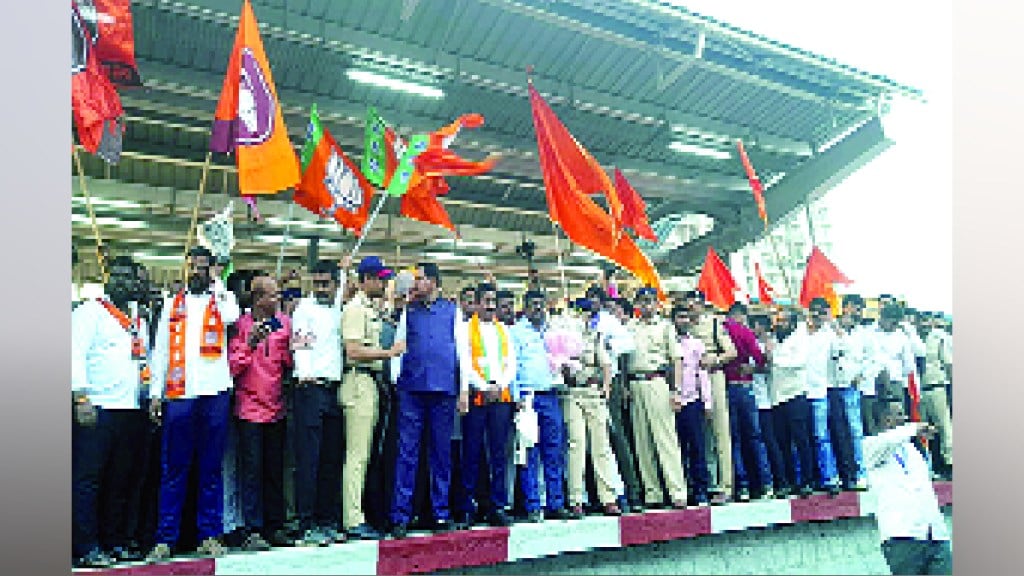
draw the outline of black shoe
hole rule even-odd
[[[646,509],[641,499],[636,499],[634,500],[628,501],[628,506],[631,513],[643,513]]]
[[[805,485],[799,489],[799,497],[808,497],[813,495],[814,491],[809,485]]]
[[[778,499],[786,499],[790,496],[791,492],[790,487],[785,486],[778,488],[775,492],[775,497]]]
[[[287,531],[283,529],[278,529],[271,533],[267,540],[268,543],[273,547],[290,547],[295,545],[295,538],[289,535]]]
[[[75,567],[84,568],[102,568],[111,566],[114,562],[112,558],[98,548],[94,548],[89,552],[80,558],[76,559],[74,563]]]
[[[443,533],[452,532],[455,528],[455,524],[449,519],[444,519],[440,520],[437,520],[434,525],[433,530],[436,533]]]
[[[544,513],[545,518],[551,520],[568,520],[572,519],[571,514],[564,508],[560,508],[556,510],[549,510]]]
[[[394,526],[391,531],[391,535],[393,539],[403,539],[407,537],[408,533],[408,524],[404,523],[399,523]]]
[[[526,522],[531,523],[541,523],[544,517],[543,513],[539,510],[533,510],[535,511],[528,512],[526,516]]]
[[[140,546],[136,544],[129,544],[125,546],[113,548],[109,556],[114,562],[137,562],[144,559],[145,555],[142,551]]]
[[[836,497],[840,494],[842,490],[838,484],[831,484],[825,488],[826,492],[832,497]]]
[[[748,488],[738,488],[736,492],[736,500],[739,502],[746,502],[750,500],[750,494]]]
[[[488,520],[490,525],[496,527],[505,527],[509,526],[513,523],[504,510],[496,510],[490,514]]]
[[[301,537],[296,541],[295,545],[301,547],[324,547],[329,546],[332,542],[331,538],[326,535],[318,528],[306,529]]]
[[[696,506],[700,507],[704,507],[710,505],[710,499],[706,493],[697,493],[694,497],[694,502]]]
[[[365,522],[347,530],[347,535],[349,540],[381,540],[381,534]]]
[[[575,505],[570,508],[568,512],[569,519],[574,520],[582,520],[585,516],[583,507],[580,505]]]
[[[474,523],[474,515],[471,513],[461,513],[456,515],[455,524],[455,528],[458,530],[466,530],[472,527]]]

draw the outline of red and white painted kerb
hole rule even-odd
[[[366,541],[346,543],[323,548],[286,548],[257,553],[232,553],[219,559],[179,560],[162,564],[125,566],[101,570],[78,570],[74,572],[118,576],[301,574],[305,575],[394,574],[424,573],[444,569],[486,565],[598,549],[616,548],[768,526],[866,516],[876,509],[870,493],[845,492],[836,497],[817,494],[803,499],[759,501],[683,510],[657,511],[619,517],[594,516],[574,521],[547,521],[537,524],[517,524],[507,528],[483,528],[432,535],[413,535],[403,540]],[[941,506],[952,505],[952,482],[936,482],[935,487]]]

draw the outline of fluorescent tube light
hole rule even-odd
[[[96,222],[97,226],[116,227],[127,229],[143,229],[148,227],[148,223],[144,221],[126,220],[122,220],[118,218],[110,217],[96,217]],[[87,215],[73,213],[71,217],[72,224],[91,225],[91,220]]]
[[[356,82],[366,84],[430,98],[439,99],[444,96],[444,92],[437,87],[420,84],[400,79],[382,75],[371,71],[356,69],[351,69],[346,72],[347,77]]]
[[[726,151],[708,148],[676,141],[671,143],[668,147],[672,150],[676,152],[721,160],[726,160],[732,157],[731,153]]]
[[[92,198],[90,203],[94,206],[105,206],[114,208],[131,209],[135,209],[142,208],[142,204],[132,201],[112,199]],[[86,201],[84,197],[76,196],[71,199],[73,204],[78,204],[85,205]]]
[[[473,248],[487,250],[493,250],[495,246],[493,242],[479,241],[467,241],[457,240],[450,238],[439,238],[434,241],[438,244],[451,245],[462,248]]]

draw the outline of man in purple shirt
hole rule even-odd
[[[276,281],[270,276],[255,276],[251,285],[252,312],[241,316],[235,325],[235,333],[229,343],[228,363],[235,382],[235,413],[238,436],[238,460],[243,514],[247,536],[242,548],[254,551],[268,549],[269,545],[282,546],[291,543],[283,531],[285,518],[284,485],[285,408],[282,387],[283,374],[294,364],[290,350],[291,320],[279,311],[279,295]]]
[[[737,351],[736,357],[724,366],[728,405],[737,501],[747,501],[750,497],[750,482],[748,470],[750,464],[755,464],[761,487],[760,496],[766,499],[774,498],[773,481],[765,444],[761,433],[756,403],[752,388],[753,372],[755,367],[761,368],[765,367],[765,359],[753,332],[744,325],[748,309],[744,304],[737,302],[729,308],[729,316],[724,325]],[[744,453],[752,456],[754,463],[743,457]]]

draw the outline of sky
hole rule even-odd
[[[952,311],[952,0],[866,0],[839,2],[812,0],[673,0],[687,9],[869,72],[924,90],[927,103],[897,103],[883,124],[895,144],[827,194],[825,200],[831,212],[833,250],[828,256],[854,283],[849,290],[868,295],[889,293],[906,298],[914,309]]]

